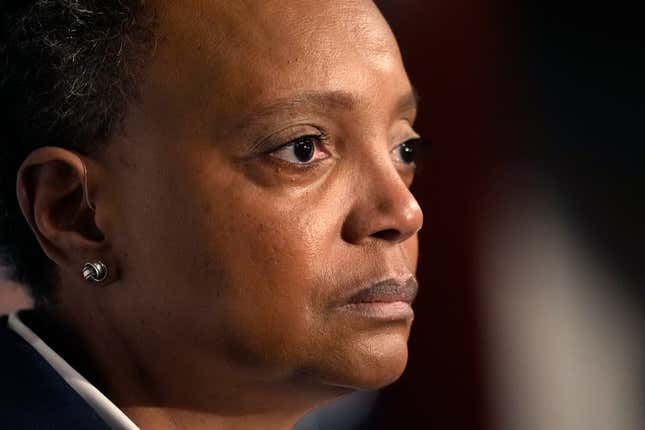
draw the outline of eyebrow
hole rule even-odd
[[[402,96],[397,103],[395,111],[396,113],[400,113],[414,110],[415,112],[418,108],[421,99],[416,89],[417,88],[412,87],[410,92]]]
[[[338,111],[351,111],[356,109],[361,103],[359,99],[352,93],[346,91],[336,90],[338,91],[316,92],[307,92],[292,98],[286,98],[273,101],[269,104],[257,106],[251,113],[244,116],[240,123],[242,125],[257,121],[263,118],[273,116],[280,113],[292,111],[307,107],[315,106]],[[405,94],[398,99],[395,105],[395,113],[399,114],[407,111],[417,110],[420,99],[416,89],[412,88],[411,91]]]

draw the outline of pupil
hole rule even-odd
[[[409,164],[413,162],[414,162],[415,156],[415,149],[413,145],[409,143],[405,143],[401,145],[400,153],[401,157],[401,158],[404,162]]]
[[[314,148],[315,150],[314,144],[310,138],[302,138],[297,141],[294,145],[294,152],[297,159],[301,162],[306,162],[310,161],[313,157],[314,153]]]

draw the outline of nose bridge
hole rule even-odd
[[[369,188],[377,210],[383,214],[388,213],[406,218],[411,214],[407,213],[412,209],[413,203],[418,207],[416,200],[396,169],[393,162],[387,157],[379,157],[379,161],[371,164],[369,175],[370,181],[372,185]]]
[[[403,241],[418,232],[423,222],[423,213],[417,201],[398,172],[388,153],[372,153],[370,157],[365,159],[360,173],[357,177],[359,195],[355,199],[346,223],[347,239],[354,242],[360,241],[370,237],[396,242]]]

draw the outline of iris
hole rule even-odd
[[[293,142],[293,151],[295,156],[299,162],[305,163],[310,161],[313,159],[315,150],[315,143],[312,136],[305,136],[300,138]]]

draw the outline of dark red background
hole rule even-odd
[[[399,42],[410,78],[421,96],[420,112],[416,128],[431,144],[431,150],[422,154],[421,169],[413,189],[424,211],[425,221],[420,237],[419,277],[421,288],[415,308],[416,316],[410,341],[410,357],[407,370],[399,382],[385,390],[381,403],[379,420],[383,428],[430,429],[485,429],[490,427],[486,395],[485,357],[481,329],[476,248],[477,232],[485,215],[482,196],[496,160],[495,132],[496,102],[499,98],[499,79],[503,32],[499,14],[485,2],[469,0],[434,1],[377,1],[393,29]]]

